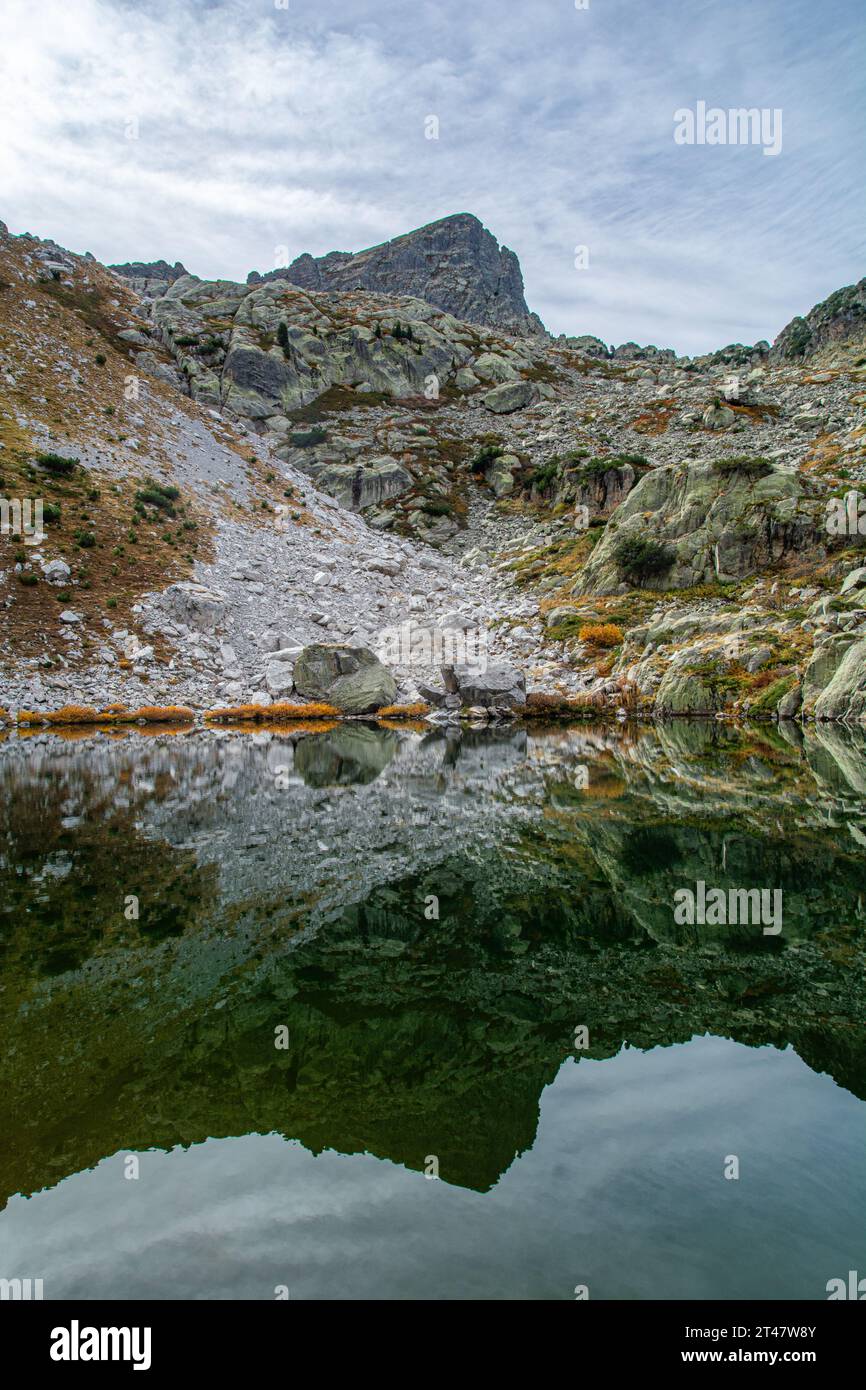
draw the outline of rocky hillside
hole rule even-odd
[[[356,253],[335,251],[318,258],[303,253],[289,266],[264,273],[250,272],[248,283],[256,284],[275,279],[284,279],[306,290],[343,292],[360,289],[390,295],[403,295],[422,300],[460,319],[517,333],[544,333],[544,328],[538,316],[529,312],[524,297],[523,279],[517,256],[498,242],[476,217],[463,213],[443,218],[388,242]]]
[[[860,350],[861,357],[866,351],[866,279],[862,279],[857,284],[840,289],[815,306],[805,317],[795,317],[776,339],[770,355],[775,360],[792,360],[813,358],[825,350],[831,351],[841,345]]]
[[[591,336],[552,339],[524,321],[517,332],[476,317],[491,282],[473,266],[460,316],[432,302],[431,286],[384,269],[397,242],[364,254],[388,288],[293,280],[205,281],[165,262],[110,268],[31,236],[14,237],[0,232],[0,440],[4,499],[44,499],[43,542],[2,535],[0,705],[39,711],[73,703],[260,703],[303,696],[298,657],[307,645],[375,649],[401,631],[390,658],[398,704],[426,699],[440,720],[521,703],[524,679],[534,708],[569,700],[596,712],[865,718],[866,708],[866,399],[860,286],[838,292],[806,317],[813,347],[799,355],[762,343],[693,358],[632,343],[612,349]],[[466,633],[482,643],[495,679],[444,688],[439,672],[444,643],[458,649]],[[463,238],[488,237],[476,220],[460,216],[421,230]]]

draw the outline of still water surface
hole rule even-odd
[[[862,1265],[866,1188],[866,1001],[864,997],[866,786],[863,737],[833,729],[807,734],[683,724],[663,729],[510,731],[451,736],[359,726],[328,731],[12,740],[0,749],[2,805],[0,1172],[0,1276],[43,1278],[46,1298],[272,1299],[281,1287],[293,1298],[570,1299],[580,1284],[595,1298],[825,1299],[827,1281]],[[783,890],[784,926],[778,938],[751,924],[678,926],[673,894],[696,884]]]

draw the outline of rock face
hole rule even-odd
[[[658,690],[654,707],[656,713],[663,715],[710,715],[722,706],[709,687],[699,678],[691,673],[678,671],[672,668],[664,677]]]
[[[798,477],[767,465],[756,472],[748,466],[721,470],[714,464],[689,459],[686,463],[657,469],[645,475],[617,509],[573,590],[580,594],[610,594],[647,580],[651,588],[680,589],[706,583],[738,580],[755,572],[762,565],[778,562],[791,552],[820,551],[821,544],[820,522],[816,506],[805,501]],[[667,547],[672,562],[652,575],[624,569],[621,558],[624,541],[643,539]]]
[[[856,284],[839,289],[814,307],[805,317],[797,316],[778,335],[769,354],[771,362],[809,358],[825,349],[831,349],[843,344],[863,344],[866,340],[866,277]]]
[[[171,284],[189,273],[179,261],[171,267],[164,259],[149,263],[129,263],[110,265],[109,269],[129,280],[136,291],[146,297],[152,298],[164,294]]]
[[[304,647],[298,658],[294,670],[295,689],[307,699],[326,702],[349,714],[370,713],[394,701],[397,689],[395,680],[373,653],[366,648],[319,644]]]
[[[522,274],[517,256],[505,247],[500,248],[492,234],[471,214],[462,213],[446,217],[393,240],[354,254],[336,251],[315,259],[309,254],[300,255],[289,267],[261,274],[252,271],[247,279],[250,285],[272,280],[287,280],[303,288],[316,291],[364,290],[416,297],[461,319],[521,333],[542,334],[546,331],[538,316],[529,312],[525,301]]]
[[[818,719],[861,721],[866,713],[866,640],[856,640],[853,634],[837,634],[818,648],[804,674],[804,695],[808,712]]]

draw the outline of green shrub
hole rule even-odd
[[[107,360],[105,355],[101,353],[97,353],[94,360],[97,366],[104,366]]]
[[[315,426],[307,431],[301,431],[290,434],[289,440],[292,447],[304,448],[313,447],[327,441],[327,432],[319,426]]]
[[[604,475],[610,471],[630,466],[639,471],[644,471],[650,467],[647,459],[642,455],[627,453],[604,456],[597,456],[587,459],[578,470],[578,476],[581,481],[587,481]]]
[[[757,478],[768,476],[773,470],[773,466],[770,460],[761,456],[740,455],[716,459],[712,464],[714,471],[726,475],[740,472],[750,477]]]
[[[61,520],[61,507],[59,503],[47,502],[43,504],[43,522],[47,524],[58,522]]]
[[[79,458],[65,457],[52,452],[38,453],[35,457],[37,463],[42,467],[55,474],[68,475],[74,472],[79,463]]]
[[[290,340],[287,326],[285,322],[281,321],[278,326],[277,331],[277,341],[283,352],[284,356],[288,356],[290,349]]]
[[[527,480],[529,485],[540,491],[545,491],[558,476],[560,471],[559,458],[555,457],[529,473]]]
[[[163,485],[148,477],[143,488],[136,491],[135,495],[136,503],[135,511],[142,515],[144,505],[148,505],[162,510],[172,517],[176,514],[172,504],[180,497],[179,489],[173,485]]]
[[[670,568],[676,557],[675,548],[649,538],[637,535],[628,535],[620,538],[614,549],[614,557],[619,570],[627,579],[642,580],[654,575],[659,574]]]
[[[19,583],[27,587],[33,587],[39,583],[38,576],[32,572],[22,572],[18,574],[18,579]]]
[[[85,549],[93,548],[97,542],[94,533],[87,531],[81,530],[75,533],[75,538],[79,547]]]
[[[482,472],[499,457],[503,455],[505,450],[502,444],[492,441],[485,442],[469,463],[469,469],[473,472]]]

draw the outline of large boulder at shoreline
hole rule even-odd
[[[397,691],[396,682],[388,670],[371,651],[365,648],[326,644],[314,644],[304,648],[298,657],[294,669],[294,684],[297,691],[306,698],[332,704],[345,713],[354,714],[370,713],[393,702]]]
[[[482,672],[470,665],[444,665],[441,670],[447,693],[459,695],[462,705],[489,708],[514,708],[525,705],[526,695],[525,675],[514,668],[507,666],[491,666]]]

